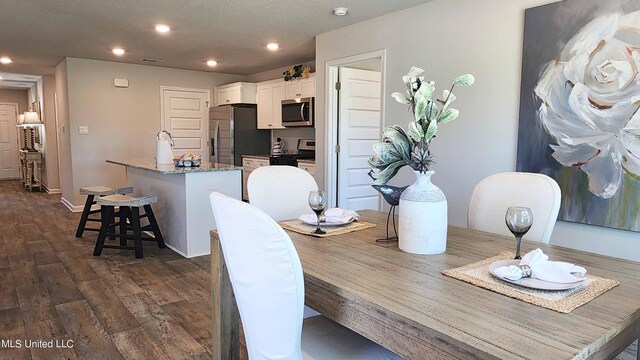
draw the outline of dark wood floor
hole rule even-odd
[[[80,239],[74,236],[79,217],[79,213],[72,213],[60,203],[60,196],[24,191],[19,181],[0,181],[0,340],[74,340],[73,348],[48,349],[38,348],[0,348],[0,359],[211,359],[210,277],[208,256],[186,259],[168,249],[158,249],[153,242],[144,242],[144,259],[136,260],[132,251],[105,249],[101,257],[92,257],[96,233],[90,232]],[[635,343],[618,358],[627,360],[636,359]]]
[[[209,256],[187,259],[168,249],[160,249],[152,242],[144,242],[144,259],[136,260],[132,251],[105,249],[101,257],[92,257],[96,232],[85,232],[84,238],[75,238],[74,234],[80,215],[71,212],[60,203],[60,195],[24,191],[19,181],[0,181],[0,340],[74,340],[73,348],[50,349],[36,348],[0,348],[0,359],[200,359],[211,358],[211,337]]]

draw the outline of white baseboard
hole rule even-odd
[[[180,251],[171,245],[165,242],[165,245],[172,250],[177,253],[186,258],[191,258],[204,255],[208,255],[211,253],[196,254],[191,256],[187,256],[184,252]]]
[[[61,194],[61,189],[49,189],[46,185],[42,185],[45,190],[48,194]]]
[[[80,212],[82,211],[84,206],[75,206],[69,201],[63,197],[61,197],[61,201],[70,211],[75,212]]]

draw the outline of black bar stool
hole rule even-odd
[[[100,213],[101,209],[91,210],[92,205],[96,204],[95,198],[97,197],[118,194],[129,194],[133,192],[133,187],[128,187],[118,188],[114,189],[106,186],[93,186],[89,187],[84,187],[80,189],[80,195],[87,195],[81,218],[76,233],[75,237],[82,237],[84,231],[92,231],[99,232],[100,228],[91,228],[87,227],[87,222],[101,222],[101,218],[91,218],[90,215]]]
[[[95,256],[100,256],[103,248],[123,249],[134,250],[136,258],[143,258],[142,241],[155,241],[160,249],[166,247],[156,219],[152,210],[151,205],[157,202],[157,196],[135,197],[117,194],[99,197],[96,202],[101,206],[101,219],[102,219],[100,231],[93,254]],[[105,245],[107,234],[111,237],[118,237],[120,240],[120,245]],[[151,231],[154,237],[142,237],[142,231]],[[140,219],[147,218],[149,224],[141,227]],[[134,239],[134,247],[128,246],[127,240]],[[116,207],[119,207],[119,221],[116,223]],[[110,229],[114,229],[119,225],[119,233],[110,232]],[[140,215],[140,208],[143,208],[144,214]],[[132,230],[133,234],[129,235],[127,230]]]

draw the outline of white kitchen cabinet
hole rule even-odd
[[[313,176],[315,176],[315,165],[314,163],[302,162],[298,162],[298,168],[300,168],[306,171],[312,175]]]
[[[260,167],[269,166],[269,158],[243,157],[243,173],[242,178],[243,182],[242,191],[242,196],[243,200],[248,201],[248,197],[247,186],[249,176],[252,171]]]
[[[250,104],[256,104],[256,83],[237,82],[228,84],[215,87],[214,92],[216,104],[218,106],[222,105],[243,103]]]
[[[315,73],[311,73],[309,78],[306,79],[286,81],[286,99],[290,100],[291,99],[313,97],[315,97],[316,90],[315,77]]]
[[[264,82],[258,84],[257,89],[257,108],[258,113],[257,120],[257,129],[283,129],[281,116],[282,114],[282,108],[281,103],[285,98],[285,82],[282,80],[273,80]]]

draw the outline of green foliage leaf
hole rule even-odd
[[[402,75],[402,80],[405,84],[407,87],[411,88],[411,78],[409,76],[405,75],[403,77]]]
[[[389,164],[388,166],[380,171],[371,173],[371,176],[375,179],[374,184],[385,184],[392,178],[397,174],[400,168],[408,164],[408,161],[403,160]]]
[[[406,96],[399,92],[395,92],[390,95],[399,103],[404,104],[408,104],[411,102],[409,98],[406,97]]]
[[[381,164],[385,164],[401,160],[402,157],[394,145],[388,142],[380,142],[382,143],[377,143],[373,145],[373,149]]]
[[[474,84],[475,80],[474,76],[470,74],[464,74],[454,79],[453,84],[455,86],[462,86],[460,87],[466,86],[470,86]]]
[[[435,84],[432,82],[423,82],[420,87],[418,91],[419,94],[427,100],[430,101],[434,100],[433,99],[433,93],[435,89]]]
[[[406,133],[402,127],[398,125],[387,127],[384,130],[385,142],[391,143],[395,148],[395,150],[399,153],[403,160],[408,161],[410,158],[411,148],[411,144],[409,139]]]
[[[417,76],[421,74],[425,71],[423,69],[416,67],[411,67],[411,68],[407,74],[406,76],[407,76],[410,78],[414,78],[419,77]]]
[[[424,132],[422,128],[417,122],[413,121],[409,123],[409,124],[407,133],[414,142],[420,142],[424,135]]]
[[[414,110],[414,119],[417,121],[423,118],[424,117],[427,110],[427,108],[430,102],[422,96],[419,96],[417,92],[415,97],[414,100],[415,102],[413,112]]]
[[[426,141],[426,142],[430,142],[435,135],[437,131],[438,126],[437,125],[437,121],[431,121],[429,124],[424,137]]]
[[[451,108],[447,108],[442,112],[438,118],[437,122],[443,124],[454,120],[458,117],[459,113],[459,110]]]

